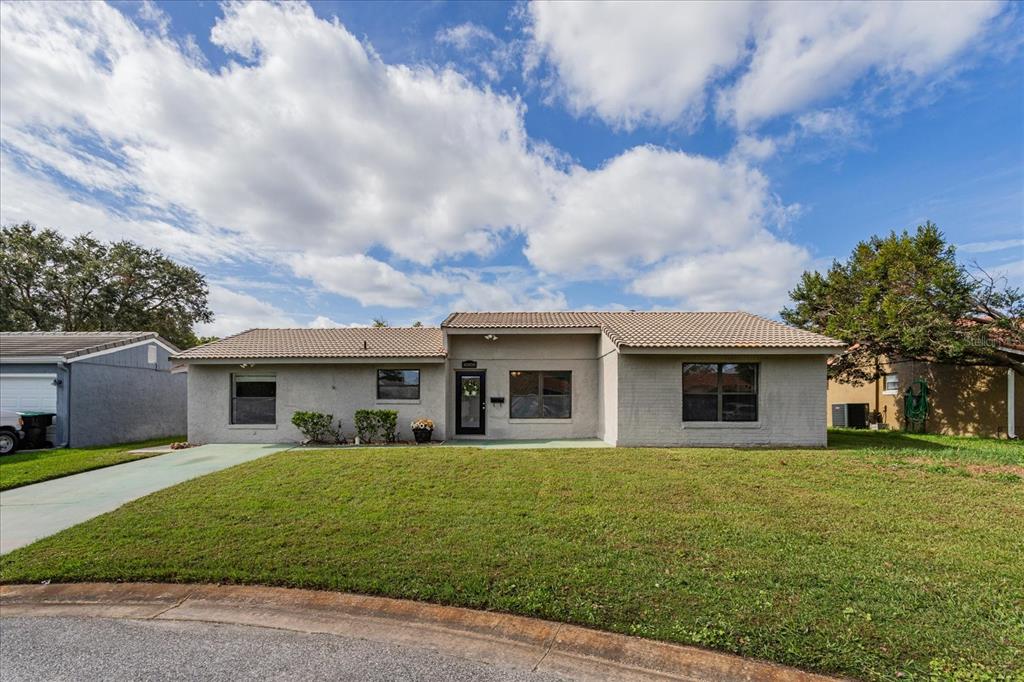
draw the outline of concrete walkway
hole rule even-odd
[[[0,624],[15,618],[76,617],[141,620],[150,623],[201,622],[258,627],[305,633],[325,634],[427,651],[504,668],[580,680],[677,680],[731,682],[758,680],[768,682],[818,682],[831,679],[768,662],[525,617],[400,600],[339,593],[264,587],[213,585],[83,583],[79,584],[11,585],[0,587]],[[415,679],[442,679],[439,668],[410,676]],[[273,649],[254,647],[256,656],[273,656]],[[149,655],[144,648],[132,649],[133,655]],[[105,643],[94,639],[94,647]]]
[[[287,449],[288,445],[229,445],[213,444],[182,450],[0,492],[0,554],[8,552],[117,508],[127,502],[187,480]]]

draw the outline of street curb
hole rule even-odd
[[[808,682],[834,679],[764,661],[514,615],[385,598],[332,592],[254,586],[135,583],[78,583],[64,584],[0,586],[0,616],[75,616],[210,622],[265,627],[301,632],[333,634],[427,649],[471,660],[559,674],[577,679],[652,680]]]

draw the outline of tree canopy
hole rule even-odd
[[[0,329],[7,331],[104,331],[127,330],[155,331],[172,343],[184,348],[197,344],[193,324],[212,321],[213,315],[207,304],[208,289],[203,275],[194,269],[174,262],[157,249],[147,249],[128,241],[104,243],[87,234],[67,239],[52,229],[38,229],[28,222],[0,228]]]
[[[780,316],[789,324],[838,338],[852,345],[830,365],[830,373],[837,378],[857,382],[878,378],[876,359],[880,356],[965,365],[1008,366],[1024,372],[1021,356],[1006,350],[1013,347],[1024,348],[1024,293],[979,269],[971,271],[957,261],[955,247],[946,242],[940,230],[930,221],[912,233],[906,231],[857,243],[847,262],[834,261],[827,273],[805,272],[796,288],[789,293],[794,305],[783,309]]]

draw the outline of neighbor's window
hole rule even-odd
[[[232,375],[232,386],[231,424],[256,424],[265,425],[276,424],[276,377],[272,375]]]
[[[510,371],[510,418],[515,419],[547,418],[552,419],[567,419],[571,417],[572,371]]]
[[[420,398],[420,371],[415,369],[378,369],[377,374],[377,400],[394,399],[398,400],[405,399],[415,400]]]
[[[683,367],[682,381],[683,387],[683,422],[713,422],[718,421],[735,422],[758,421],[757,381],[758,365],[754,363],[685,363]]]
[[[898,374],[893,373],[891,374],[886,374],[884,378],[884,392],[893,394],[898,393],[899,387],[899,378]]]

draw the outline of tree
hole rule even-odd
[[[938,228],[930,222],[918,227],[915,234],[894,232],[859,243],[845,263],[835,261],[826,274],[807,271],[790,295],[794,305],[782,310],[781,316],[787,323],[847,341],[851,347],[830,365],[831,376],[856,383],[878,378],[877,357],[883,356],[951,364],[1013,367],[1024,373],[1020,356],[1006,351],[1006,347],[1024,347],[1024,293],[978,268],[973,273],[957,262],[955,247],[947,243]]]
[[[418,320],[416,320],[412,325],[412,327],[417,328],[418,328],[423,326],[422,322]]]
[[[213,315],[207,304],[208,289],[203,275],[192,268],[175,263],[157,249],[146,249],[129,241],[103,243],[87,234],[68,239],[51,229],[38,230],[32,223],[0,227],[0,329],[7,331],[104,331],[127,330],[155,331],[168,340],[183,348],[195,345],[197,338],[192,329],[193,324],[212,321]]]
[[[389,322],[385,319],[381,317],[377,317],[373,319],[371,326],[377,328],[390,327]]]

